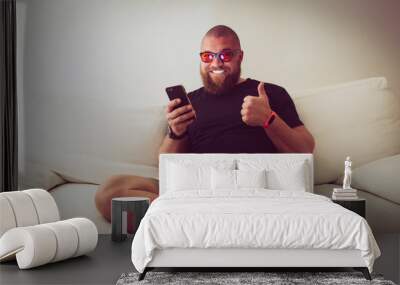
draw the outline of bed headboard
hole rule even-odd
[[[196,161],[194,160],[199,160],[203,161],[205,160],[209,161],[225,159],[249,159],[253,158],[259,160],[280,160],[301,161],[305,161],[309,169],[308,174],[308,189],[305,191],[313,193],[314,176],[313,159],[313,154],[203,154],[173,153],[174,154],[169,153],[167,154],[160,154],[159,159],[159,191],[160,195],[166,192],[166,184],[167,176],[166,167],[169,161],[179,160],[186,159]]]

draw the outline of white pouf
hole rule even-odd
[[[59,221],[60,217],[59,210],[53,197],[47,191],[40,189],[28,189],[30,190],[5,192],[0,193],[0,212],[1,216],[0,231],[0,262],[16,259],[20,269],[27,269],[45,264],[83,255],[95,249],[98,239],[98,232],[94,223],[86,218],[75,218],[63,221]]]

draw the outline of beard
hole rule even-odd
[[[225,77],[222,81],[218,82],[214,80],[213,79],[210,75],[209,71],[200,70],[200,74],[202,79],[203,85],[205,89],[208,93],[215,94],[222,94],[226,93],[232,89],[237,83],[240,77],[241,73],[241,68],[239,64],[237,69],[231,73],[225,76]]]

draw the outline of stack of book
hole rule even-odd
[[[332,195],[332,199],[337,200],[351,200],[358,199],[357,190],[352,188],[350,189],[334,188],[333,191]]]

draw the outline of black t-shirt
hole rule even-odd
[[[258,96],[258,92],[257,87],[260,82],[252,79],[248,79],[237,85],[230,91],[225,94],[211,94],[206,92],[203,87],[189,93],[188,95],[195,110],[197,118],[188,126],[188,133],[190,144],[190,152],[197,153],[274,153],[278,152],[262,127],[255,127],[246,125],[242,120],[241,111],[244,98],[249,95],[254,96]],[[294,104],[291,98],[285,89],[279,86],[273,84],[265,83],[264,87],[268,96],[269,102],[272,110],[276,112],[290,127],[295,127],[303,125],[298,115]]]

